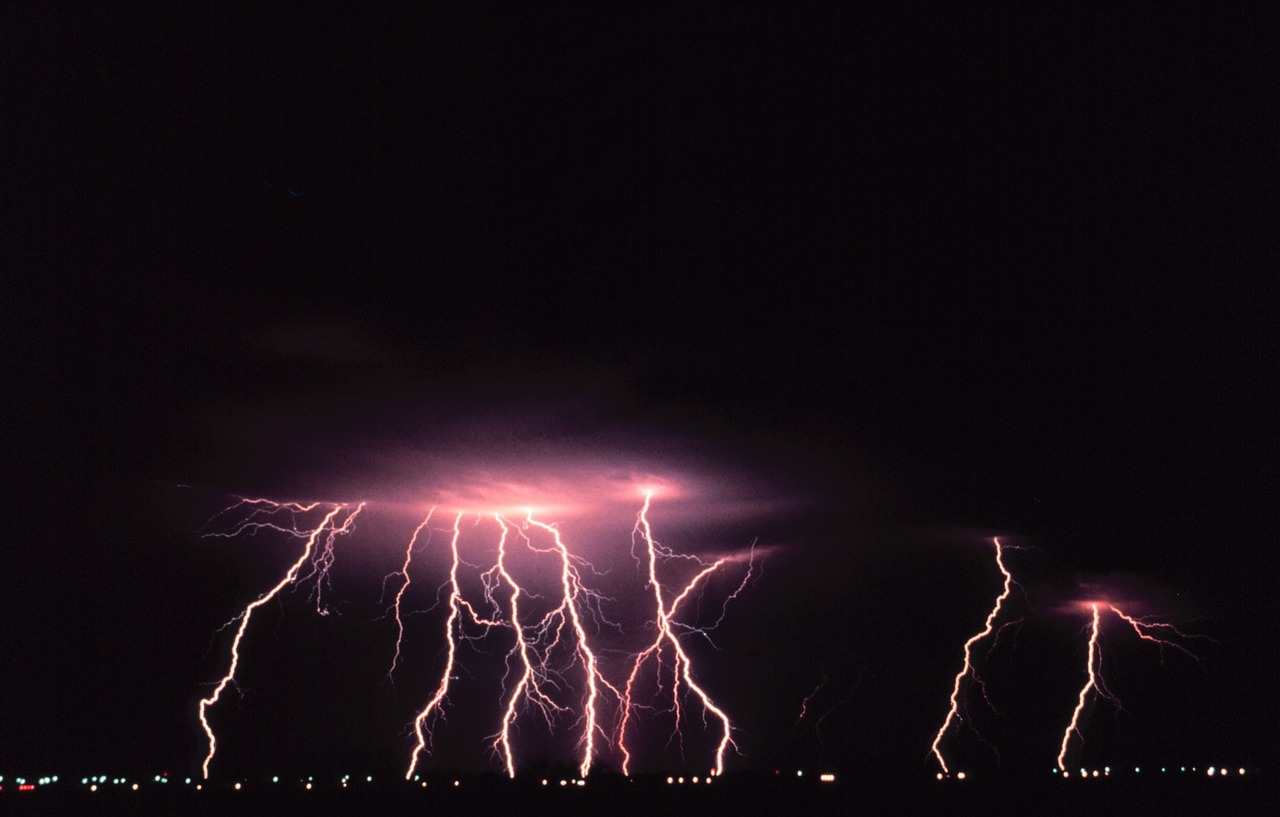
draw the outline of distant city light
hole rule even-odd
[[[835,781],[835,775],[831,773],[822,773],[819,778],[819,781],[829,783]]]

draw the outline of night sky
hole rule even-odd
[[[740,727],[730,769],[819,768],[924,780],[964,640],[978,630],[1000,587],[990,536],[1020,546],[1006,560],[1025,590],[1008,603],[1022,623],[980,660],[995,713],[973,688],[964,698],[983,739],[959,729],[944,744],[958,766],[991,774],[1047,774],[1083,675],[1085,618],[1069,604],[1102,594],[1183,626],[1199,663],[1111,628],[1102,659],[1124,711],[1099,703],[1084,730],[1088,763],[1277,765],[1277,410],[1277,21],[1261,7],[999,8],[983,3],[948,12],[889,6],[834,15],[809,9],[590,12],[556,4],[490,14],[318,9],[257,17],[203,4],[162,12],[6,10],[4,288],[6,541],[0,614],[0,771],[192,773],[205,753],[195,704],[227,666],[225,621],[273,583],[298,551],[289,541],[202,539],[201,526],[235,497],[430,502],[482,464],[496,481],[508,466],[577,485],[584,460],[708,486],[688,504],[651,513],[659,539],[686,553],[761,546],[759,568],[709,645],[691,638],[702,680]],[[263,610],[245,645],[244,698],[216,710],[227,739],[220,774],[302,769],[400,772],[411,744],[404,729],[439,673],[439,610],[412,619],[413,664],[392,688],[382,680],[395,634],[376,598],[416,522],[371,505],[367,525],[339,544],[330,595],[341,616],[310,613],[304,589]],[[486,691],[493,659],[474,653],[431,769],[498,770],[483,746],[499,707]],[[594,522],[618,537],[609,582],[640,581],[626,549],[636,506]],[[549,739],[525,763],[571,763],[573,753]],[[733,580],[710,587],[699,614],[712,621]],[[447,575],[427,559],[414,581],[433,588]],[[687,744],[687,767],[705,768],[705,740]],[[797,724],[801,701],[823,680],[814,713]]]

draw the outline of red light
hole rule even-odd
[[[18,790],[21,791],[32,791],[37,787],[33,784],[22,784],[24,785],[19,785]]]

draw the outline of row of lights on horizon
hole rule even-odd
[[[1099,769],[1080,768],[1077,774],[1055,768],[1051,770],[1052,774],[1067,778],[1075,777],[1088,778],[1111,777],[1112,769],[1109,765]],[[1230,768],[1210,766],[1205,771],[1206,776],[1213,777],[1245,776],[1247,771],[1243,766],[1233,772]],[[943,780],[953,777],[957,780],[966,780],[967,774],[962,771],[951,775],[939,771],[936,775],[936,780]],[[1199,773],[1198,767],[1179,766],[1177,773]],[[1136,766],[1132,769],[1134,774],[1141,774],[1143,768]],[[1169,767],[1159,767],[1160,774],[1169,772]]]
[[[140,783],[124,777],[112,777],[103,775],[82,778],[79,784],[90,792],[97,792],[100,788],[113,787],[125,787],[133,791],[140,790]],[[15,778],[10,786],[20,791],[33,791],[39,786],[45,786],[59,782],[59,776],[40,777],[34,784],[23,778]],[[695,775],[688,778],[684,776],[668,776],[665,782],[669,785],[682,785],[686,783],[707,785],[713,782],[713,774],[703,776]],[[561,779],[557,782],[560,787],[582,787],[586,785],[586,778]],[[193,786],[196,791],[204,790],[203,782],[187,776],[183,781],[184,786]],[[295,781],[307,791],[314,789],[314,775]],[[152,783],[166,785],[171,782],[169,774],[154,775]],[[829,783],[836,781],[833,773],[823,773],[819,775],[820,782]],[[339,781],[342,788],[347,789],[353,781],[352,775],[344,775]],[[242,791],[245,786],[245,781],[235,781],[229,785],[233,791]],[[425,789],[428,784],[415,774],[411,782]],[[278,776],[272,776],[271,784],[279,784],[282,779]],[[539,782],[545,787],[551,785],[551,780],[544,778]],[[461,781],[455,778],[452,782],[452,787],[460,787]],[[4,776],[0,776],[0,793],[4,790]],[[374,778],[370,775],[364,777],[364,782],[372,783]],[[803,777],[803,771],[797,771],[797,777]]]
[[[1109,777],[1112,772],[1111,766],[1104,766],[1102,770],[1081,768],[1076,776],[1083,778]],[[1232,770],[1226,767],[1209,766],[1205,771],[1206,776],[1211,777],[1217,776],[1222,777],[1232,776]],[[1199,772],[1198,767],[1179,766],[1176,771],[1181,774],[1190,772],[1194,774]],[[1067,778],[1074,777],[1069,770],[1061,770],[1054,768],[1051,773]],[[1246,770],[1243,766],[1234,771],[1236,776],[1242,776],[1246,774]],[[1133,774],[1141,774],[1143,768],[1136,765],[1133,769]],[[1159,773],[1169,773],[1169,767],[1159,767]]]

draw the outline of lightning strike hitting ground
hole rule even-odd
[[[950,770],[940,750],[941,740],[954,721],[963,720],[959,713],[959,697],[963,680],[967,676],[971,676],[981,685],[981,680],[973,668],[971,651],[975,645],[992,634],[995,622],[999,615],[1003,604],[1008,598],[1015,583],[1003,560],[1003,547],[998,537],[993,538],[997,565],[1004,578],[1003,588],[986,618],[983,629],[965,641],[963,652],[964,658],[962,667],[955,677],[950,698],[950,708],[932,743],[931,750],[939,763],[944,775],[950,775]]]
[[[1098,652],[1098,638],[1100,630],[1100,622],[1099,607],[1097,603],[1090,603],[1092,615],[1086,667],[1087,681],[1078,694],[1078,699],[1069,723],[1064,732],[1057,760],[1059,768],[1067,775],[1066,755],[1070,738],[1073,733],[1079,735],[1079,719],[1084,709],[1090,690],[1099,689],[1106,693],[1105,687],[1100,685],[1098,670],[1099,659]]]
[[[654,591],[656,635],[650,645],[636,655],[622,695],[621,719],[618,729],[618,742],[623,755],[622,771],[629,774],[631,754],[626,742],[626,734],[634,708],[633,693],[635,683],[642,666],[651,658],[655,658],[661,675],[663,664],[663,643],[669,645],[674,655],[671,677],[672,710],[676,721],[675,731],[679,734],[682,715],[680,680],[700,701],[704,711],[712,714],[721,722],[721,737],[715,752],[712,773],[717,776],[723,773],[725,750],[734,743],[731,737],[732,725],[726,713],[717,706],[693,678],[691,661],[675,631],[678,625],[672,618],[682,603],[702,580],[726,563],[723,558],[709,564],[700,563],[702,568],[669,603],[664,601],[662,585],[657,576],[658,555],[670,556],[670,552],[655,541],[647,515],[653,494],[646,491],[644,504],[638,515],[635,529],[645,544],[648,572],[648,586]],[[750,579],[750,569],[747,576],[726,602],[736,596]]]
[[[1101,629],[1101,608],[1105,607],[1128,624],[1141,639],[1158,644],[1162,652],[1165,647],[1173,648],[1198,661],[1198,657],[1180,644],[1151,635],[1151,630],[1160,629],[1171,631],[1181,637],[1189,637],[1170,624],[1162,622],[1155,622],[1131,616],[1112,604],[1093,601],[1086,603],[1091,611],[1090,633],[1086,666],[1087,681],[1081,689],[1069,723],[1064,731],[1057,758],[1058,768],[1064,776],[1068,775],[1066,759],[1072,734],[1083,740],[1080,728],[1080,720],[1091,691],[1096,691],[1119,707],[1119,701],[1108,689],[1101,672],[1101,655],[1099,642]]]
[[[723,557],[711,562],[669,550],[654,540],[647,515],[653,494],[648,491],[633,528],[632,555],[636,555],[637,539],[643,539],[655,608],[656,638],[632,660],[624,691],[605,677],[593,639],[606,626],[622,630],[603,613],[607,598],[583,583],[583,571],[596,569],[569,548],[558,526],[541,521],[528,509],[517,521],[501,512],[456,511],[449,529],[449,575],[444,585],[448,614],[444,625],[445,659],[434,691],[412,720],[413,742],[405,777],[412,780],[425,755],[432,752],[433,727],[444,719],[452,682],[458,673],[460,642],[479,642],[496,630],[513,634],[501,683],[500,727],[487,743],[510,777],[516,776],[517,754],[513,732],[522,713],[533,709],[553,732],[563,718],[576,716],[578,772],[586,778],[602,752],[614,748],[623,755],[623,769],[629,773],[634,710],[647,707],[634,700],[636,678],[651,657],[657,664],[660,694],[668,667],[676,726],[670,738],[681,738],[682,698],[691,694],[700,701],[705,724],[708,713],[719,723],[721,736],[715,752],[714,775],[723,772],[726,748],[733,746],[731,721],[694,678],[691,660],[679,637],[690,632],[707,637],[714,627],[693,627],[674,618],[682,605],[714,573],[739,557]],[[282,579],[228,624],[239,622],[231,649],[231,667],[210,696],[201,701],[199,716],[210,745],[202,770],[207,780],[217,741],[205,713],[235,681],[241,643],[253,612],[292,585],[311,580],[318,612],[327,613],[318,596],[333,563],[335,537],[349,532],[364,505],[279,503],[268,500],[242,500],[215,516],[216,520],[239,509],[247,515],[228,530],[205,535],[231,537],[269,530],[304,540],[304,549]],[[395,620],[395,639],[387,679],[392,680],[403,660],[406,641],[405,604],[416,554],[431,547],[432,528],[434,506],[411,533],[398,569],[384,576],[384,586],[395,577],[399,583],[388,611]],[[478,574],[483,593],[472,600],[466,597],[459,574],[466,562],[462,557],[464,520],[478,527],[494,525],[498,552],[492,566]],[[537,559],[554,560],[556,590],[532,592],[520,583],[511,567],[513,545]],[[671,598],[657,577],[659,561],[684,560],[699,569]],[[726,598],[717,625],[724,619],[728,603],[744,589],[754,570],[754,543],[743,582]],[[326,515],[313,527],[298,521],[321,511]],[[605,712],[616,712],[612,729],[606,727]],[[539,614],[529,609],[544,608],[549,594],[550,608]]]
[[[501,753],[509,777],[515,778],[515,761],[511,738],[511,733],[521,701],[528,701],[539,710],[548,726],[552,726],[554,713],[566,711],[566,707],[559,706],[543,689],[542,685],[546,678],[546,662],[536,662],[520,616],[519,601],[522,589],[507,570],[505,545],[511,526],[499,515],[494,516],[501,529],[501,536],[499,540],[497,570],[510,591],[511,624],[516,636],[516,643],[507,657],[508,675],[512,659],[518,660],[520,675],[508,698],[500,731],[492,740],[491,747]],[[527,545],[529,538],[520,532]]]
[[[461,512],[455,517],[451,542],[452,558],[449,583],[450,591],[448,602],[450,612],[445,627],[447,657],[440,681],[435,693],[415,719],[414,726],[417,743],[412,752],[405,780],[411,779],[421,754],[427,746],[431,733],[424,723],[434,714],[439,715],[439,709],[448,692],[457,653],[457,637],[455,633],[463,602],[457,578],[459,562],[458,540],[461,534],[460,525],[462,517]]]
[[[345,504],[334,504],[318,525],[309,531],[297,528],[297,516],[315,510],[320,504],[279,503],[262,499],[244,499],[219,514],[215,519],[239,507],[251,507],[249,515],[228,532],[206,534],[212,536],[230,537],[249,532],[272,530],[305,540],[303,551],[277,584],[246,607],[233,621],[240,620],[230,649],[231,659],[228,671],[220,680],[211,695],[200,700],[199,707],[199,720],[208,739],[209,749],[202,765],[203,778],[208,779],[210,766],[217,749],[216,737],[207,717],[208,710],[217,703],[227,686],[235,683],[235,675],[240,659],[239,649],[253,612],[274,598],[288,586],[298,581],[300,572],[309,561],[312,569],[302,580],[315,578],[317,589],[333,564],[333,545],[337,535],[349,532],[357,516],[364,507],[363,502],[354,508]],[[319,603],[318,588],[314,593],[319,613],[326,613]],[[340,525],[334,522],[343,511],[348,512]],[[317,540],[325,533],[325,539],[317,553]],[[277,520],[286,515],[290,520],[287,526]]]
[[[600,687],[604,686],[617,697],[622,696],[614,686],[605,681],[599,670],[596,656],[590,647],[580,608],[580,597],[589,593],[583,587],[579,572],[556,527],[534,520],[531,514],[526,517],[526,522],[551,534],[554,542],[554,549],[561,559],[560,577],[563,594],[561,604],[544,619],[544,626],[548,626],[553,617],[558,620],[555,637],[549,650],[559,641],[566,622],[572,624],[576,654],[586,673],[588,688],[583,714],[584,728],[581,740],[582,758],[579,767],[580,774],[585,777],[589,773],[594,755],[594,742],[597,730],[597,703]]]

